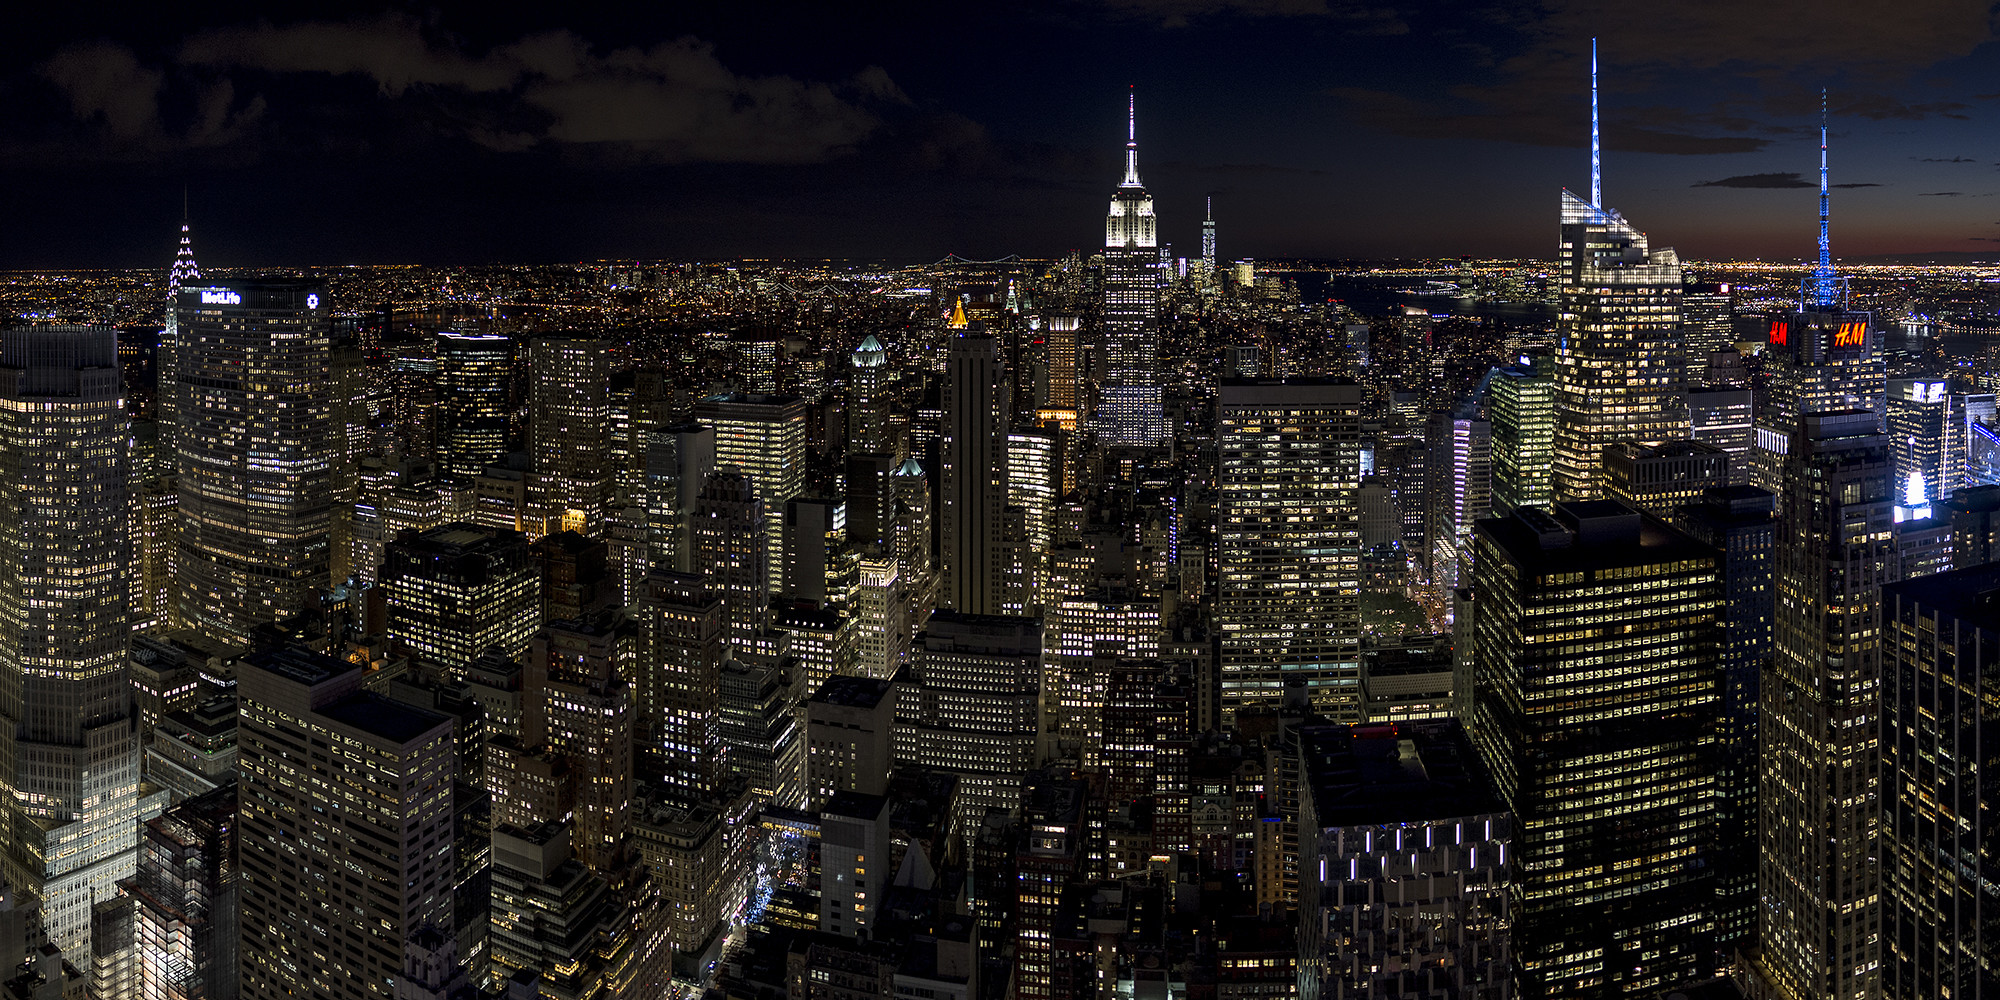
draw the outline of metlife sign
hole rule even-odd
[[[200,293],[202,304],[236,305],[241,304],[241,297],[238,292],[229,290],[205,290]]]

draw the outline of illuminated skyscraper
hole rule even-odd
[[[1881,852],[1884,896],[1882,996],[1896,1000],[2000,995],[2000,941],[1990,916],[2000,868],[1991,846],[1996,841],[1990,751],[2000,733],[2000,708],[1981,694],[2000,681],[2000,568],[1990,564],[1888,586],[1883,593],[1883,764]]]
[[[125,885],[137,902],[136,937],[140,996],[153,1000],[220,1000],[237,995],[239,927],[236,845],[238,797],[235,782],[181,802],[144,826],[136,877]]]
[[[490,648],[511,659],[524,654],[541,618],[541,570],[522,534],[455,522],[427,530],[406,530],[389,546],[380,577],[387,611],[387,634],[401,652],[416,662],[437,667],[454,679]]]
[[[888,376],[890,372],[886,348],[871,334],[852,352],[847,413],[849,451],[865,453],[887,453],[892,451],[889,422]]]
[[[1124,176],[1113,195],[1107,219],[1102,324],[1103,376],[1093,425],[1101,439],[1113,445],[1145,447],[1164,444],[1167,437],[1160,368],[1157,323],[1159,274],[1159,251],[1153,202],[1137,172],[1135,112],[1128,105],[1128,133]]]
[[[650,630],[650,668],[639,672],[640,744],[661,765],[668,794],[677,805],[692,805],[705,801],[718,788],[725,767],[720,733],[719,698],[720,673],[726,655],[722,604],[703,576],[658,569],[648,578],[649,594],[639,613]]]
[[[422,927],[449,929],[453,926],[455,744],[452,718],[362,690],[363,667],[296,648],[253,655],[238,668],[240,764],[239,859],[241,995],[246,1000],[275,1000],[307,993],[330,997],[394,996],[397,979],[404,974],[406,950]]]
[[[712,472],[697,500],[690,523],[695,572],[708,578],[722,602],[725,635],[732,648],[746,652],[754,649],[756,634],[763,628],[771,590],[767,569],[766,509],[755,494],[748,476],[732,472]]]
[[[1898,379],[1887,382],[1886,421],[1899,491],[1907,492],[1913,482],[1919,484],[1921,495],[1934,500],[1966,486],[1967,457],[1974,424],[1995,425],[1994,395],[1950,393],[1946,382],[1926,379]]]
[[[1709,368],[1712,353],[1730,348],[1735,341],[1732,288],[1729,284],[1689,284],[1683,289],[1682,312],[1687,385],[1717,385],[1710,375]]]
[[[1715,771],[1711,736],[1720,688],[1716,660],[1723,593],[1718,554],[1698,541],[1612,500],[1520,509],[1508,518],[1479,521],[1474,572],[1472,737],[1516,822],[1513,951],[1519,994],[1531,997],[1652,996],[1714,975],[1713,943]]]
[[[456,475],[477,476],[490,466],[503,463],[508,449],[509,407],[509,383],[513,343],[507,336],[448,332],[438,335],[436,353],[440,400],[444,409],[440,439],[440,460],[446,471]]]
[[[1724,952],[1754,943],[1757,924],[1757,890],[1760,811],[1759,700],[1763,672],[1769,668],[1774,602],[1773,575],[1776,497],[1766,491],[1743,484],[1708,490],[1698,503],[1673,512],[1673,524],[1722,554],[1724,593],[1723,643],[1719,657],[1722,676],[1721,701],[1717,729],[1717,781],[1716,938]]]
[[[1601,466],[1604,448],[1621,441],[1657,441],[1687,438],[1680,309],[1684,278],[1674,250],[1650,248],[1647,236],[1602,203],[1598,165],[1595,56],[1593,42],[1592,87],[1592,193],[1588,203],[1566,189],[1562,192],[1557,276],[1559,319],[1555,374],[1554,494],[1557,500],[1593,499],[1603,495]]]
[[[1870,313],[1847,309],[1847,282],[1832,269],[1829,244],[1830,198],[1826,164],[1827,130],[1823,97],[1821,139],[1819,261],[1812,275],[1803,281],[1798,310],[1771,318],[1764,357],[1768,383],[1756,420],[1756,451],[1753,462],[1752,483],[1778,494],[1784,491],[1785,455],[1802,418],[1811,414],[1868,410],[1880,424],[1885,409],[1886,367],[1875,340]]]
[[[786,503],[804,490],[806,470],[807,426],[805,401],[798,396],[727,393],[703,399],[695,406],[698,421],[714,430],[714,470],[747,475],[751,491],[768,515],[765,526],[768,584],[774,591],[782,586],[783,522],[781,515]]]
[[[566,759],[575,799],[565,804],[574,823],[573,846],[578,862],[619,884],[627,858],[631,833],[634,724],[631,688],[626,678],[637,675],[647,641],[640,628],[614,611],[593,619],[551,622],[532,639],[528,662],[521,741],[529,747],[543,746]]]
[[[1754,461],[1754,394],[1748,387],[1716,387],[1690,390],[1686,397],[1690,420],[1690,438],[1719,448],[1728,454],[1728,476],[1731,485],[1748,485]]]
[[[1219,391],[1217,545],[1222,721],[1226,728],[1240,707],[1279,705],[1289,682],[1303,683],[1315,707],[1339,721],[1359,721],[1360,545],[1359,499],[1361,386],[1346,382],[1225,380]]]
[[[48,326],[0,330],[0,621],[0,778],[6,790],[6,883],[38,898],[49,937],[78,968],[88,967],[92,901],[116,895],[116,883],[134,872],[137,825],[141,818],[139,746],[131,724],[134,691],[128,671],[130,512],[127,503],[129,439],[114,331],[107,328]]]
[[[334,495],[331,362],[325,286],[312,280],[270,279],[183,288],[177,303],[181,386],[177,434],[181,522],[177,564],[179,614],[184,625],[218,640],[245,640],[256,625],[295,615],[329,586]]]
[[[1787,444],[1776,546],[1774,656],[1760,693],[1761,797],[1758,972],[1774,995],[1791,999],[1879,996],[1882,929],[1877,841],[1881,718],[1881,647],[1877,619],[1882,586],[1897,579],[1898,555],[1893,528],[1896,501],[1888,450],[1873,412],[1861,410],[1807,415]]]
[[[1545,357],[1539,364],[1524,363],[1497,369],[1489,385],[1487,401],[1491,430],[1493,480],[1492,501],[1494,511],[1505,512],[1524,507],[1547,507],[1553,500],[1552,481],[1555,404],[1555,384],[1547,369],[1549,361]]]
[[[944,405],[940,518],[942,591],[939,604],[967,614],[995,614],[1000,612],[1001,569],[998,559],[1008,487],[1006,457],[1009,409],[999,341],[980,326],[964,326],[962,310],[954,320],[955,330],[950,342]]]
[[[168,290],[165,314],[165,324],[156,353],[156,410],[158,422],[162,429],[162,444],[171,451],[173,438],[178,426],[180,353],[181,339],[178,332],[179,294],[184,286],[192,286],[200,280],[200,272],[192,251],[185,209],[179,245],[168,276]]]
[[[533,465],[530,502],[538,520],[529,534],[536,536],[569,530],[596,537],[603,531],[611,484],[609,390],[610,375],[608,345],[602,340],[549,337],[535,339],[531,348],[532,397],[530,411],[530,449]]]

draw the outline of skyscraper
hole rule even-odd
[[[548,337],[535,339],[531,347],[532,395],[530,409],[530,450],[533,466],[530,502],[537,520],[529,534],[536,536],[569,530],[596,537],[603,531],[611,485],[609,389],[610,374],[608,344],[597,339]]]
[[[1549,361],[1545,357],[1538,362],[1526,362],[1497,369],[1489,385],[1487,402],[1491,433],[1493,479],[1492,500],[1494,510],[1502,513],[1523,507],[1545,507],[1553,501],[1552,478],[1555,411],[1555,385],[1547,369]]]
[[[1513,949],[1520,992],[1533,997],[1656,995],[1713,976],[1713,825],[1716,785],[1710,735],[1718,700],[1717,648],[1722,597],[1718,555],[1704,544],[1616,501],[1600,500],[1518,510],[1508,518],[1479,521],[1474,583],[1472,738],[1516,820]]]
[[[1798,310],[1771,318],[1764,357],[1768,382],[1756,418],[1756,449],[1751,482],[1775,493],[1783,493],[1786,450],[1794,438],[1802,418],[1812,414],[1868,410],[1880,424],[1885,409],[1886,367],[1876,342],[1870,313],[1848,309],[1846,281],[1831,268],[1829,240],[1830,201],[1826,160],[1827,130],[1822,102],[1819,261],[1812,274],[1802,282]]]
[[[887,453],[892,451],[889,421],[888,377],[890,373],[886,348],[872,335],[868,335],[852,353],[848,398],[848,448],[853,453]]]
[[[774,591],[782,586],[783,518],[784,504],[804,491],[806,470],[807,419],[805,401],[798,396],[730,393],[703,398],[696,406],[697,420],[713,429],[714,469],[747,475],[750,489],[765,511],[766,549],[768,584]]]
[[[1102,324],[1103,374],[1094,424],[1100,438],[1113,445],[1143,447],[1164,444],[1167,437],[1160,367],[1157,322],[1159,273],[1159,250],[1153,201],[1138,177],[1136,153],[1135,108],[1128,104],[1128,134],[1124,175],[1112,198],[1107,219]]]
[[[334,446],[327,293],[323,284],[309,280],[265,279],[181,289],[177,305],[180,345],[178,429],[174,437],[178,457],[181,523],[179,538],[177,603],[183,624],[217,640],[243,641],[255,626],[296,614],[330,584]]]
[[[1646,236],[1615,212],[1603,208],[1598,164],[1595,51],[1593,42],[1592,81],[1592,189],[1589,203],[1565,189],[1561,197],[1560,240],[1556,270],[1559,316],[1556,361],[1556,415],[1554,449],[1554,493],[1557,500],[1593,499],[1603,495],[1601,457],[1606,447],[1623,440],[1656,441],[1688,437],[1680,324],[1683,278],[1677,255],[1671,248],[1652,249]]]
[[[711,473],[696,502],[690,526],[696,573],[708,577],[722,603],[724,634],[731,647],[743,652],[754,648],[755,636],[763,627],[771,589],[767,573],[765,511],[747,476],[732,472]]]
[[[1986,565],[1895,584],[1883,589],[1883,743],[1881,841],[1884,905],[1883,996],[1896,1000],[2000,995],[2000,942],[1990,915],[2000,868],[1991,848],[1996,836],[1989,768],[2000,714],[1991,700],[1976,694],[2000,681],[2000,567]]]
[[[1225,728],[1240,707],[1278,705],[1289,682],[1303,683],[1315,707],[1339,721],[1359,721],[1360,545],[1359,487],[1361,386],[1344,381],[1224,380],[1219,393],[1217,540],[1219,587],[1215,616],[1220,634],[1221,702]]]
[[[1723,641],[1719,654],[1722,681],[1716,740],[1718,748],[1717,789],[1716,938],[1725,952],[1753,943],[1757,924],[1757,897],[1760,758],[1759,751],[1760,692],[1763,673],[1769,667],[1774,600],[1773,575],[1776,497],[1766,491],[1743,484],[1708,490],[1698,503],[1672,513],[1673,524],[1722,555],[1724,592]]]
[[[512,361],[512,340],[500,335],[445,332],[438,336],[436,349],[439,398],[444,410],[440,437],[439,458],[446,471],[456,475],[477,476],[488,467],[502,463],[507,455],[509,432],[509,383]]]
[[[184,213],[178,250],[168,275],[168,290],[165,314],[165,324],[156,353],[156,418],[162,430],[162,445],[171,450],[174,435],[178,428],[180,349],[182,341],[178,331],[179,293],[184,286],[190,287],[200,280],[200,271],[192,252],[188,221]]]
[[[999,341],[982,326],[964,325],[962,310],[953,321],[956,327],[950,340],[944,406],[940,519],[943,590],[938,603],[966,614],[996,614],[1000,612],[1001,569],[998,559],[1007,489],[1006,455],[1009,409]]]
[[[239,668],[241,777],[238,846],[241,910],[241,995],[247,1000],[274,1000],[307,991],[329,998],[393,996],[409,944],[424,927],[453,928],[453,780],[456,757],[452,718],[361,690],[363,667],[295,648],[252,656]]]
[[[0,330],[0,620],[0,781],[5,789],[6,883],[38,898],[49,937],[78,968],[88,968],[92,900],[114,897],[117,882],[133,873],[141,804],[139,746],[131,724],[134,691],[128,669],[130,512],[127,505],[128,433],[114,330],[61,326]]]
[[[1888,450],[1871,410],[1806,415],[1787,444],[1775,557],[1774,655],[1760,692],[1761,824],[1757,971],[1775,996],[1794,999],[1877,995],[1880,984],[1881,910],[1877,849],[1881,686],[1880,587],[1896,579],[1898,555],[1892,531],[1895,501]]]
[[[490,648],[515,659],[525,653],[541,618],[541,574],[524,536],[515,532],[456,522],[423,531],[409,529],[388,546],[381,578],[387,612],[387,636],[412,660],[439,668],[454,679]]]
[[[162,1000],[223,1000],[236,995],[238,971],[239,901],[236,855],[238,796],[234,782],[178,804],[145,825],[136,876],[124,886],[137,901],[136,942],[140,996]]]
[[[710,578],[661,569],[648,576],[648,597],[640,612],[650,631],[649,669],[639,671],[640,744],[657,761],[672,802],[686,807],[700,803],[719,788],[725,768],[720,732],[719,687],[725,649],[722,603],[710,588]]]

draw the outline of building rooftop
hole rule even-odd
[[[350,695],[318,710],[319,715],[399,744],[406,744],[440,726],[450,727],[452,721],[445,715],[364,691]]]
[[[893,685],[892,681],[858,676],[843,675],[829,678],[810,699],[812,703],[861,708],[874,708],[890,695]]]
[[[245,660],[252,666],[310,686],[319,684],[348,672],[360,669],[359,665],[296,646],[290,646],[251,654]]]
[[[1318,723],[1301,729],[1302,775],[1320,828],[1376,823],[1426,820],[1502,812],[1503,805],[1458,722],[1451,720],[1428,722],[1351,726]]]
[[[2000,636],[2000,563],[1991,563],[1916,578],[1885,586],[1883,590],[1885,617],[1898,599],[1914,602],[1927,609]]]
[[[1697,540],[1652,517],[1611,499],[1558,504],[1554,509],[1524,508],[1505,518],[1480,519],[1475,525],[1480,535],[1492,539],[1524,569],[1534,571],[1562,570],[1633,565],[1680,557],[1709,556],[1709,549]]]

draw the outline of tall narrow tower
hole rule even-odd
[[[1113,445],[1146,447],[1164,443],[1167,437],[1158,356],[1157,327],[1159,250],[1153,200],[1139,179],[1136,162],[1136,106],[1128,102],[1128,133],[1124,175],[1112,198],[1106,225],[1105,271],[1102,312],[1103,376],[1094,426],[1100,438]]]
[[[139,799],[139,750],[132,726],[133,689],[127,669],[129,586],[128,432],[114,330],[88,327],[31,327],[0,331],[0,621],[0,772],[9,827],[5,870],[8,882],[38,897],[50,937],[71,964],[89,968],[91,901],[115,896],[117,881],[135,872]]]
[[[965,614],[996,614],[1000,612],[1000,570],[998,558],[1007,488],[1006,450],[1009,413],[1004,388],[1007,384],[999,341],[979,325],[967,325],[960,310],[954,315],[945,386],[942,461],[941,553],[944,588],[939,604]]]
[[[1683,351],[1679,324],[1683,276],[1673,249],[1651,249],[1646,235],[1602,204],[1598,139],[1595,45],[1592,41],[1592,193],[1588,204],[1566,189],[1562,192],[1558,270],[1559,310],[1554,480],[1556,500],[1594,499],[1602,495],[1602,457],[1605,447],[1623,441],[1661,441],[1688,437],[1689,425],[1683,395]]]
[[[200,272],[191,248],[190,229],[184,200],[184,215],[178,249],[169,273],[165,323],[156,355],[156,389],[157,421],[162,433],[161,446],[171,447],[176,424],[178,401],[180,339],[178,329],[176,304],[181,287],[199,282]]]
[[[1882,586],[1899,578],[1893,526],[1896,496],[1887,445],[1871,413],[1860,410],[1804,415],[1796,426],[1783,463],[1775,562],[1774,655],[1760,689],[1759,953],[1754,971],[1767,987],[1756,995],[1792,999],[1879,995],[1882,951],[1878,831],[1882,644],[1877,629]]]
[[[1802,417],[1818,413],[1869,410],[1880,421],[1886,411],[1886,364],[1875,344],[1870,313],[1848,309],[1846,281],[1831,266],[1829,231],[1830,203],[1827,164],[1827,122],[1823,95],[1820,158],[1821,187],[1819,206],[1818,261],[1812,274],[1802,280],[1798,309],[1770,317],[1764,357],[1769,380],[1756,417],[1756,442],[1752,457],[1753,483],[1773,492],[1783,491],[1782,472],[1792,435]]]

